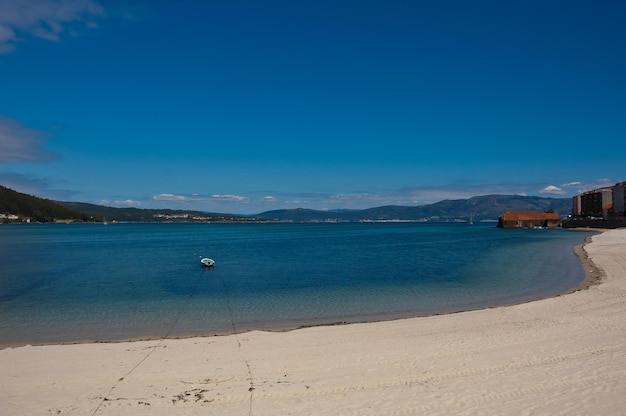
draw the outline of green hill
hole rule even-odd
[[[117,208],[78,202],[57,201],[57,203],[67,208],[87,213],[94,216],[105,217],[108,221],[125,222],[247,222],[254,221],[254,218],[232,214],[216,213],[212,213],[190,210],[155,209],[125,208]]]
[[[56,220],[65,220],[82,221],[87,222],[101,220],[97,218],[92,218],[88,214],[64,207],[50,200],[41,198],[18,192],[0,185],[0,213],[5,214],[12,214],[18,216],[19,220],[28,219],[37,222],[52,222]]]

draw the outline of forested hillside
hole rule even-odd
[[[66,208],[50,200],[41,198],[18,192],[0,185],[0,214],[12,214],[18,216],[18,220],[23,220],[28,219],[38,222],[51,222],[57,220],[95,221],[99,218],[93,218],[89,215],[85,213]]]

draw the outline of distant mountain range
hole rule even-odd
[[[562,216],[568,215],[571,211],[571,198],[549,198],[509,195],[487,195],[473,197],[469,199],[447,200],[432,204],[420,206],[384,206],[360,210],[338,211],[320,211],[305,209],[293,209],[269,211],[256,215],[257,218],[272,220],[300,222],[319,221],[417,221],[432,222],[473,221],[497,221],[498,217],[505,211],[524,210],[547,211],[552,210]]]
[[[0,186],[0,213],[12,214],[42,222],[47,222],[59,219],[71,219],[81,221],[99,221],[140,222],[270,222],[318,222],[403,221],[443,222],[466,221],[496,221],[504,211],[517,210],[553,211],[564,217],[571,212],[571,198],[549,198],[509,195],[490,195],[473,197],[469,199],[447,200],[432,204],[419,206],[384,206],[360,210],[347,210],[325,211],[305,209],[293,209],[269,211],[251,216],[184,210],[124,208],[116,208],[77,202],[52,201],[25,194]]]
[[[469,221],[496,221],[503,212],[509,210],[528,210],[545,211],[552,210],[563,216],[571,212],[571,198],[560,199],[509,195],[488,195],[458,200],[445,200],[434,204],[419,206],[384,206],[360,210],[346,210],[326,211],[306,209],[292,209],[268,211],[252,216],[246,216],[195,211],[160,209],[117,208],[74,202],[57,202],[62,206],[75,210],[117,221],[142,222],[149,221],[153,222],[169,221],[242,222],[275,221],[286,222],[325,222],[342,221],[347,222],[370,221],[413,221],[436,222]]]

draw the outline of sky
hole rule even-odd
[[[0,0],[0,184],[18,191],[55,200],[84,202],[117,207],[186,209],[247,215],[282,208],[358,209],[388,205],[413,206],[494,193],[565,198],[626,179],[626,2],[618,0],[580,1],[396,1],[304,0],[300,1],[202,0]]]

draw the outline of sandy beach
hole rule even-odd
[[[517,305],[445,315],[371,323],[307,328],[284,332],[252,332],[221,336],[113,343],[37,346],[0,349],[0,414],[9,415],[375,415],[626,415],[626,228],[599,233],[584,248],[593,263],[582,262],[588,273],[597,267],[603,276],[601,283],[573,293]]]

